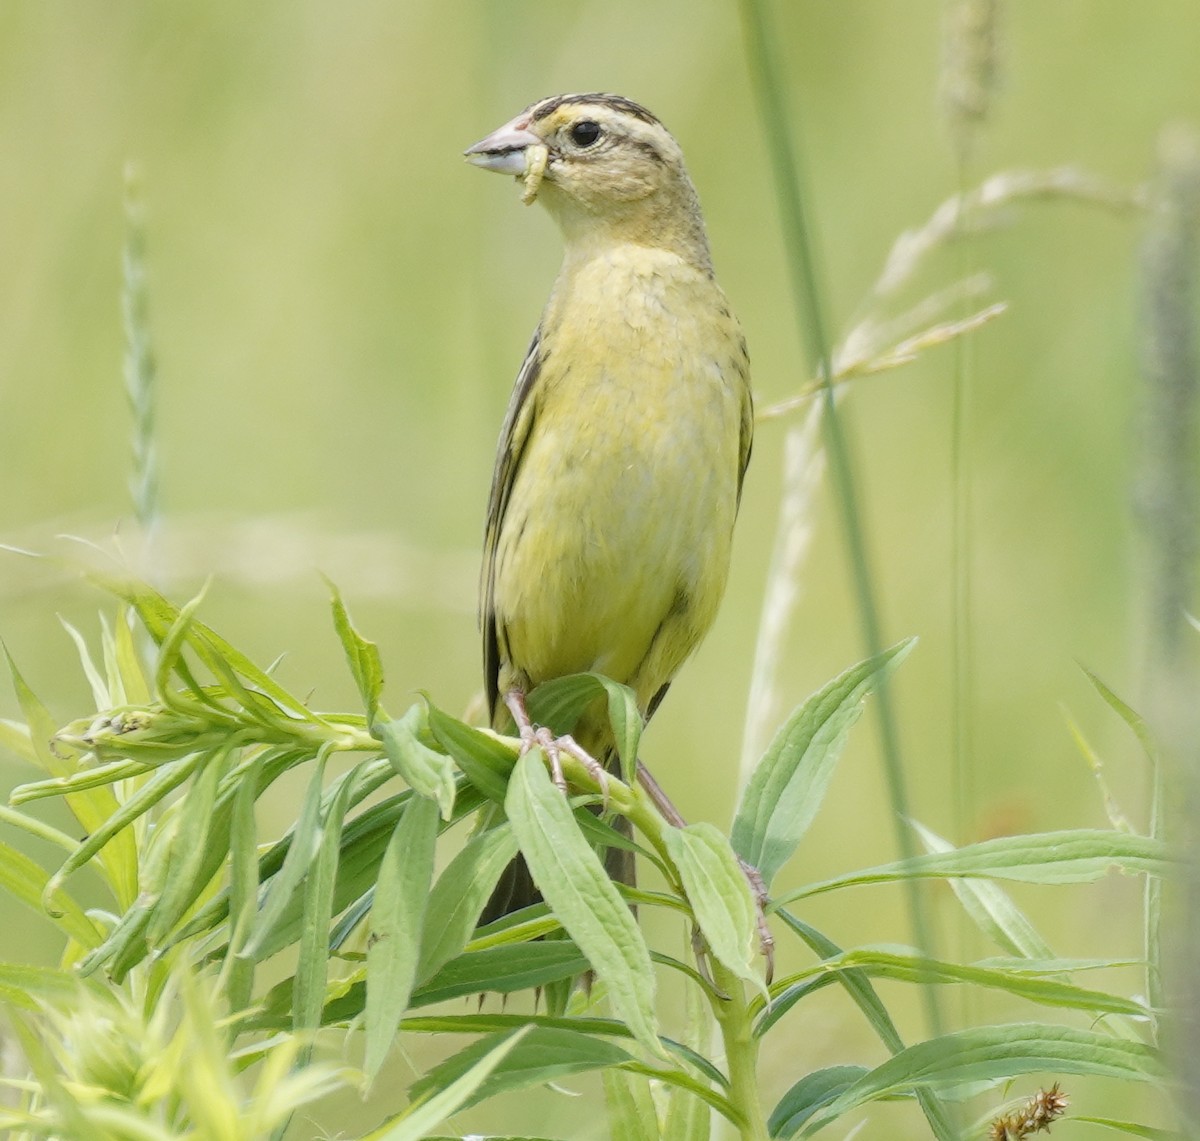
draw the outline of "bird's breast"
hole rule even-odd
[[[529,432],[514,480],[497,547],[493,601],[515,667],[533,681],[581,670],[597,670],[622,681],[640,680],[656,688],[665,678],[634,679],[659,631],[671,615],[679,627],[671,652],[655,672],[671,674],[709,626],[725,584],[736,505],[744,366],[739,363],[740,335],[717,287],[703,273],[668,273],[652,258],[617,267],[599,266],[557,289],[543,326],[543,358]]]

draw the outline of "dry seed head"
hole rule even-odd
[[[944,54],[941,81],[941,93],[955,134],[962,139],[987,116],[998,73],[998,23],[1000,0],[947,0],[944,39]]]
[[[1049,1130],[1050,1125],[1064,1113],[1070,1101],[1056,1082],[1048,1090],[1040,1090],[1023,1105],[1013,1112],[1003,1115],[992,1122],[988,1134],[988,1141],[1021,1141],[1035,1133]]]

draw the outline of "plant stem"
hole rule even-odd
[[[743,1117],[740,1134],[742,1141],[767,1141],[769,1136],[760,1101],[757,1078],[757,1041],[752,1032],[752,1021],[743,981],[713,958],[710,962],[714,982],[725,997],[709,996],[721,1034],[730,1084],[729,1099]]]

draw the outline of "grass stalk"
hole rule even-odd
[[[865,532],[859,514],[856,480],[849,442],[836,408],[829,341],[807,215],[800,154],[784,103],[779,67],[770,46],[776,37],[769,31],[765,0],[739,0],[748,69],[766,136],[798,326],[810,359],[808,374],[821,377],[824,441],[847,549],[863,640],[867,654],[875,655],[884,648]],[[880,684],[877,691],[877,720],[898,850],[905,860],[916,855],[915,841],[907,825],[909,810],[898,732],[888,684]],[[923,889],[914,880],[907,883],[907,899],[915,942],[932,955],[932,931],[926,912]],[[936,1035],[942,1023],[934,987],[923,987],[922,992],[930,1028]]]

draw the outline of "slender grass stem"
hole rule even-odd
[[[765,0],[740,0],[743,34],[750,76],[767,139],[798,325],[810,358],[809,374],[822,378],[823,426],[832,482],[838,500],[862,634],[868,654],[880,653],[883,640],[865,533],[858,511],[858,496],[850,445],[835,404],[830,347],[806,213],[800,157],[782,95],[780,71],[770,46],[774,37],[768,30]],[[907,826],[908,800],[897,727],[888,684],[880,684],[877,693],[878,725],[889,793],[894,813],[896,843],[903,859],[916,855],[915,842]],[[932,952],[932,936],[921,887],[914,881],[907,884],[908,902],[915,942],[924,949]],[[933,1032],[937,1034],[941,1021],[934,987],[923,990],[927,1017]]]

